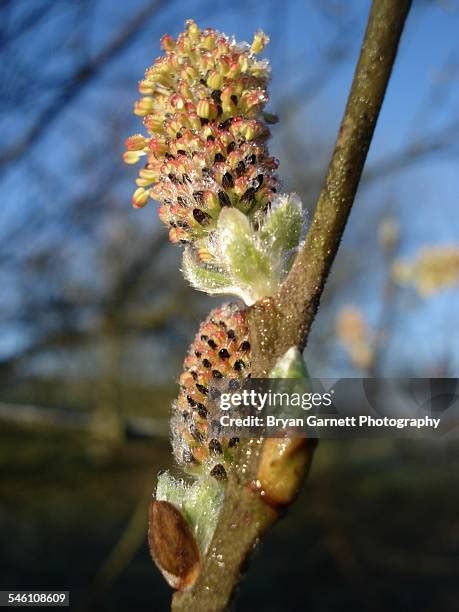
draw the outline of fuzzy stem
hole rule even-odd
[[[295,261],[291,271],[279,293],[275,298],[261,301],[250,308],[249,319],[251,336],[253,377],[266,376],[280,356],[293,345],[304,348],[330,268],[336,254],[350,210],[352,206],[396,55],[399,41],[412,0],[374,0],[351,90],[325,183],[320,194],[312,224],[304,246]],[[191,591],[174,594],[172,607],[174,611],[219,612],[227,607],[237,583],[244,563],[259,538],[277,518],[277,514],[247,488],[246,480],[234,478],[229,482],[223,510],[208,555],[204,560],[199,578]],[[255,473],[260,453],[254,452],[248,457],[247,450],[253,450],[257,441],[247,442],[242,451],[246,457],[247,474]]]

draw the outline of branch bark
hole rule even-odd
[[[293,345],[304,348],[329,272],[337,251],[357,190],[365,161],[385,94],[404,24],[411,2],[407,0],[374,0],[346,108],[325,181],[318,200],[314,217],[304,245],[278,295],[274,299],[256,304],[251,313],[251,327],[254,331],[252,349],[257,358],[255,376],[265,376],[280,355]]]
[[[278,295],[255,304],[249,311],[252,353],[252,377],[266,377],[278,358],[294,345],[303,349],[345,227],[353,203],[397,52],[399,41],[412,0],[373,0],[365,36],[347,104],[325,182],[320,194],[312,224],[304,245]],[[261,448],[260,439],[245,443],[241,451],[240,461],[245,470],[237,470],[228,484],[224,507],[208,555],[203,561],[200,575],[192,590],[174,594],[172,609],[177,612],[221,611],[227,607],[240,575],[243,564],[261,535],[278,518],[277,513],[247,487],[249,480],[255,477]]]

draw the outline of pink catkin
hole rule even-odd
[[[211,439],[209,432],[207,407],[210,382],[223,378],[244,380],[249,377],[251,372],[249,332],[247,325],[245,310],[240,310],[237,306],[229,304],[213,310],[207,319],[202,323],[185,359],[183,372],[180,377],[180,394],[174,406],[174,412],[172,420],[172,430],[174,454],[179,463],[190,468],[207,465],[211,474],[218,478],[225,478],[226,473],[225,467],[231,455],[231,448],[237,445],[238,439]]]

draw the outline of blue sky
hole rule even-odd
[[[320,155],[326,159],[332,147],[347,96],[370,3],[365,0],[320,2],[292,0],[281,2],[277,0],[237,2],[196,0],[167,3],[149,23],[148,28],[130,48],[111,63],[102,78],[82,93],[42,139],[33,155],[9,169],[0,186],[3,205],[0,214],[1,228],[26,225],[31,210],[39,208],[44,221],[42,230],[30,240],[11,245],[11,249],[36,249],[50,238],[46,221],[57,216],[67,194],[90,191],[96,187],[88,175],[85,180],[77,170],[82,153],[81,142],[75,145],[74,134],[83,125],[87,147],[96,147],[102,137],[97,127],[101,117],[93,112],[102,106],[122,123],[120,140],[104,153],[104,165],[119,164],[118,194],[126,199],[126,219],[135,224],[157,224],[151,212],[129,210],[129,200],[134,178],[132,168],[123,167],[119,161],[124,137],[140,129],[138,121],[131,113],[132,102],[137,98],[136,85],[144,70],[160,54],[159,37],[166,32],[176,35],[182,29],[184,20],[193,16],[202,27],[213,27],[250,41],[254,31],[260,27],[272,36],[266,54],[272,63],[271,110],[309,75],[320,75],[324,55],[331,41],[342,42],[348,52],[329,77],[294,120],[294,127],[314,161],[316,143],[321,145]],[[459,94],[459,2],[414,2],[368,160],[368,167],[377,167],[378,162],[415,140],[458,122]],[[362,243],[368,250],[376,249],[375,215],[380,214],[390,201],[402,228],[401,255],[412,256],[423,243],[458,243],[458,206],[457,146],[444,155],[429,156],[419,163],[361,190],[343,242],[343,249],[358,253]],[[409,359],[414,350],[421,363],[430,362],[434,353],[451,352],[453,365],[459,372],[459,326],[458,291],[451,290],[422,304],[407,293],[402,304],[402,326],[398,333],[394,353]],[[134,0],[127,5],[107,0],[99,0],[85,33],[90,39],[89,53],[96,53],[145,3]],[[367,272],[357,267],[343,298],[360,304],[371,320],[377,318],[382,276],[380,262],[369,251]],[[43,57],[42,67],[51,82],[67,64],[83,53],[78,45],[78,33],[70,32],[63,39],[62,53]],[[47,39],[66,25],[51,17],[18,51],[18,61],[26,62],[40,54]],[[74,260],[82,259],[75,274],[86,275],[95,246],[88,236],[80,235],[66,245]],[[61,185],[58,194],[44,191],[30,179],[30,165],[34,159],[40,161]],[[279,136],[281,127],[273,127],[272,152],[280,158],[280,175],[284,174],[284,190],[293,189],[285,154],[286,143]],[[9,289],[0,298],[0,303],[24,299],[7,268],[0,271],[2,282],[8,279]],[[3,331],[0,349],[11,350],[19,338],[18,329],[10,325],[9,332]],[[27,118],[21,111],[13,112],[7,120],[5,134],[13,134]],[[336,20],[324,7],[332,7],[344,18]]]

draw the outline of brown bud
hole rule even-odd
[[[258,470],[256,487],[269,504],[275,506],[281,506],[291,504],[296,496],[303,480],[309,468],[313,451],[307,440],[303,438],[268,438],[264,442]]]
[[[186,520],[177,508],[168,502],[153,500],[149,508],[149,522],[148,539],[150,552],[155,563],[162,573],[169,585],[178,590],[185,590],[193,585],[199,573],[200,556],[197,544],[193,534]]]

